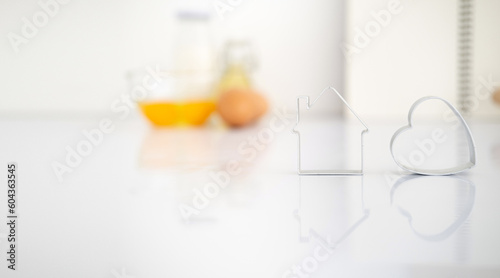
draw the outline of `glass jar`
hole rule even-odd
[[[229,41],[226,45],[222,57],[222,61],[223,67],[222,74],[215,93],[215,97],[217,97],[221,94],[229,90],[238,89],[251,89],[252,85],[250,76],[256,66],[256,64],[253,49],[251,43],[247,41]]]
[[[215,109],[215,100],[213,94],[215,72],[214,67],[214,57],[213,44],[210,29],[210,18],[209,13],[190,11],[180,11],[177,15],[177,31],[174,37],[174,46],[171,61],[170,70],[160,73],[162,82],[151,91],[146,99],[141,100],[138,104],[144,115],[156,126],[198,126],[203,125]],[[130,85],[135,86],[142,79],[141,74],[132,72],[129,76]]]

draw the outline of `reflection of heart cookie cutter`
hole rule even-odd
[[[411,213],[398,206],[397,208],[401,214],[408,218],[409,225],[414,234],[423,239],[429,241],[442,241],[450,236],[466,221],[470,214],[474,206],[475,198],[475,185],[473,182],[457,177],[452,178],[455,179],[460,180],[469,185],[469,196],[466,203],[462,213],[461,213],[459,218],[455,220],[452,224],[443,231],[439,233],[430,235],[423,234],[417,231],[413,226],[412,220],[413,220]],[[397,180],[391,190],[390,196],[392,205],[396,190],[406,182],[413,179],[418,178],[425,178],[421,176],[411,175],[407,175]]]
[[[400,128],[394,134],[391,140],[390,145],[390,150],[393,158],[396,164],[401,168],[408,171],[419,174],[428,175],[449,175],[458,173],[471,168],[475,166],[476,162],[475,148],[475,144],[471,134],[471,132],[467,124],[462,116],[454,106],[446,100],[439,97],[431,96],[421,98],[414,103],[411,107],[408,114],[408,125]],[[402,133],[412,128],[412,117],[413,113],[417,106],[426,101],[434,99],[439,100],[443,102],[449,107],[465,129],[469,151],[469,161],[466,165],[443,169],[428,170],[428,171],[420,169],[413,167],[409,167],[402,164],[396,159],[393,149],[393,145],[396,138]]]

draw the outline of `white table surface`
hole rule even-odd
[[[0,277],[136,277],[431,277],[500,277],[500,124],[472,123],[471,127],[477,144],[478,166],[461,175],[441,177],[408,176],[398,172],[389,152],[388,141],[398,125],[371,124],[366,140],[365,177],[299,177],[296,173],[296,139],[287,129],[276,134],[274,140],[250,162],[243,162],[242,173],[231,177],[230,183],[196,215],[185,221],[178,210],[181,204],[191,205],[195,189],[202,189],[211,179],[209,172],[223,170],[231,159],[243,160],[237,151],[239,144],[260,131],[265,124],[233,132],[205,129],[153,130],[140,119],[117,123],[116,128],[81,164],[59,182],[51,167],[52,161],[64,161],[66,145],[74,147],[83,138],[80,130],[95,128],[98,119],[83,121],[61,120],[5,119],[0,121],[0,157],[4,170],[0,202],[0,215],[6,219],[6,164],[13,161],[18,164],[18,258],[16,271],[7,270],[7,260],[0,260]],[[7,248],[6,235],[7,227],[0,224],[0,251],[5,255]]]

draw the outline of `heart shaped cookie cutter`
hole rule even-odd
[[[417,174],[428,175],[449,175],[458,173],[472,168],[476,165],[476,161],[475,144],[470,130],[467,124],[462,116],[459,112],[451,103],[444,99],[439,97],[433,96],[429,96],[418,99],[411,107],[408,114],[408,125],[400,128],[396,131],[392,137],[390,144],[390,149],[392,157],[395,162],[401,169],[409,171]],[[439,100],[446,104],[451,110],[465,129],[466,137],[468,145],[469,151],[469,162],[464,165],[449,168],[441,169],[435,169],[429,170],[419,169],[415,167],[409,167],[408,165],[404,165],[397,160],[393,150],[394,142],[399,135],[413,127],[413,122],[412,117],[415,109],[422,103],[429,100]]]

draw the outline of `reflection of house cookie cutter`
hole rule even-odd
[[[299,175],[363,175],[363,140],[364,134],[368,131],[368,127],[366,125],[341,95],[335,88],[331,87],[326,87],[321,93],[311,104],[309,96],[299,96],[297,99],[297,121],[292,131],[293,133],[297,134],[298,138],[298,159],[297,170]],[[306,99],[307,103],[307,109],[310,109],[323,94],[329,89],[334,91],[336,94],[347,107],[350,111],[358,120],[365,128],[361,133],[361,153],[360,170],[350,170],[302,170],[301,165],[301,151],[300,136],[300,132],[296,129],[300,121],[300,99]]]
[[[361,176],[361,206],[362,216],[359,218],[351,225],[348,228],[334,243],[328,235],[326,240],[314,229],[310,226],[308,230],[309,235],[303,235],[301,227],[303,223],[302,215],[300,211],[302,207],[302,179],[303,178],[299,177],[299,209],[294,211],[294,218],[298,221],[299,227],[298,231],[299,235],[299,240],[302,242],[308,242],[310,238],[316,238],[316,240],[319,240],[322,245],[329,248],[335,248],[342,242],[352,234],[370,215],[370,209],[367,209],[365,205],[364,190],[364,176]]]
[[[449,226],[441,232],[436,234],[424,234],[419,232],[414,228],[413,223],[413,219],[411,213],[404,209],[398,206],[396,207],[403,216],[407,217],[412,232],[420,238],[429,241],[441,241],[445,239],[454,234],[457,229],[466,221],[473,209],[475,200],[475,185],[473,182],[457,177],[453,177],[454,179],[460,180],[469,185],[469,196],[466,203],[465,202],[465,207],[458,218]],[[400,186],[404,185],[404,183],[410,180],[417,178],[425,178],[417,175],[411,175],[409,176],[404,176],[396,181],[394,185],[391,190],[390,196],[392,205],[395,193]],[[442,177],[444,178],[453,178],[452,177]]]
[[[411,107],[408,114],[408,125],[400,128],[394,134],[391,140],[390,145],[390,149],[392,157],[395,162],[400,168],[414,173],[426,175],[446,175],[455,174],[471,168],[475,166],[476,161],[474,140],[473,140],[470,129],[462,116],[454,106],[446,100],[439,97],[429,96],[418,99]],[[424,102],[433,99],[440,100],[446,104],[452,111],[464,128],[466,133],[467,140],[469,151],[469,162],[463,166],[459,166],[446,169],[440,169],[428,170],[428,171],[414,167],[410,167],[410,165],[403,165],[397,160],[393,150],[393,146],[394,142],[399,135],[404,132],[412,128],[413,122],[412,118],[414,111],[420,104]]]

